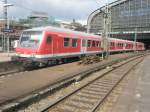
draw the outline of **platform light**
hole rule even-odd
[[[9,21],[7,16],[8,16],[7,12],[8,14],[7,8],[11,6],[15,6],[12,4],[7,3],[7,1],[8,0],[4,1],[3,8],[4,6],[4,19],[6,22],[5,21],[5,25],[4,29],[9,29]],[[7,42],[7,51],[9,54],[9,37],[6,39],[8,39]],[[4,51],[5,49],[5,40],[6,36],[4,32]]]

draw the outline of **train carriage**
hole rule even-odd
[[[39,28],[35,28],[27,30],[24,31],[21,36],[19,41],[19,45],[16,49],[16,54],[15,59],[19,60],[36,62],[45,63],[52,60],[63,59],[73,57],[77,57],[94,54],[100,54],[103,52],[102,43],[102,37],[100,36],[84,33],[60,28],[50,27],[43,27]],[[125,40],[110,38],[109,39],[109,50],[110,52],[123,51],[133,50],[134,42]],[[144,48],[143,43],[136,43],[137,50],[144,50]]]

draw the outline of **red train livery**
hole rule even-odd
[[[37,62],[46,63],[49,61],[59,59],[63,59],[71,57],[78,57],[83,55],[96,54],[101,54],[103,50],[101,47],[102,41],[102,37],[100,36],[84,33],[65,29],[52,27],[39,27],[41,28],[36,28],[25,30],[22,34],[20,38],[18,46],[16,49],[16,56],[15,56],[17,60],[29,60],[33,62]],[[144,50],[144,44],[139,42],[136,42],[136,46],[135,47],[135,42],[131,41],[123,40],[119,39],[109,38],[109,51],[112,52],[125,51],[140,50]]]

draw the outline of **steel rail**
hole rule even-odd
[[[0,109],[1,110],[5,112],[13,110],[17,110],[21,108],[24,108],[34,102],[42,98],[47,96],[48,94],[52,93],[60,88],[65,87],[67,85],[71,84],[71,83],[76,81],[76,77],[81,76],[79,77],[83,78],[92,73],[103,69],[107,67],[108,66],[115,64],[124,60],[126,60],[132,58],[136,56],[141,56],[145,54],[143,53],[139,53],[141,54],[131,55],[133,56],[128,56],[128,57],[115,60],[114,60],[103,65],[94,67],[95,68],[90,68],[90,69],[85,71],[81,71],[81,72],[76,74],[76,73],[72,76],[65,79],[59,81],[52,85],[48,85],[47,87],[44,87],[38,90],[33,92],[34,93],[29,93],[28,95],[14,99],[9,102],[9,101],[7,102],[3,102],[5,103],[1,104]]]
[[[143,61],[143,59],[141,60],[133,66],[122,76],[120,80],[118,80],[118,81],[113,87],[101,101],[100,99],[96,105],[95,105],[91,111],[88,112],[95,112],[96,110],[105,100],[111,93],[114,89],[124,78],[133,68]]]
[[[88,86],[99,79],[103,77],[109,73],[110,73],[115,70],[124,65],[129,63],[130,62],[135,60],[141,57],[142,57],[144,56],[139,56],[135,58],[134,56],[134,59],[128,61],[114,68],[100,76],[95,79],[91,81],[79,88],[70,93],[59,99],[52,103],[46,108],[40,111],[41,112],[46,112],[51,108],[55,106],[61,102],[65,100],[72,95],[76,93],[84,88]],[[104,101],[106,97],[110,94],[114,87],[116,87],[119,82],[126,76],[124,75],[114,86],[103,99],[98,102],[90,112],[94,112],[100,104]],[[129,73],[129,71],[134,67],[130,68],[130,70],[125,74]],[[136,66],[138,64],[137,62]]]

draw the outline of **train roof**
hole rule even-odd
[[[133,41],[127,40],[115,38],[108,38],[111,40],[115,40],[128,42],[135,42]]]
[[[27,31],[50,31],[57,32],[66,33],[67,32],[68,33],[72,33],[76,35],[86,36],[91,37],[91,36],[96,38],[100,38],[102,37],[97,35],[85,33],[83,32],[75,31],[68,29],[55,27],[49,26],[46,27],[40,27],[24,30]]]
[[[69,29],[54,27],[50,26],[47,26],[43,27],[38,27],[30,29],[24,30],[25,31],[49,31],[56,32],[67,33],[65,32],[70,33],[72,33],[76,35],[78,35],[90,37],[94,37],[98,39],[99,38],[100,39],[103,37],[96,35],[87,33],[76,31],[74,31]],[[133,41],[120,39],[114,38],[108,38],[111,40],[125,41],[128,42],[135,42]],[[139,43],[138,41],[137,43]]]

